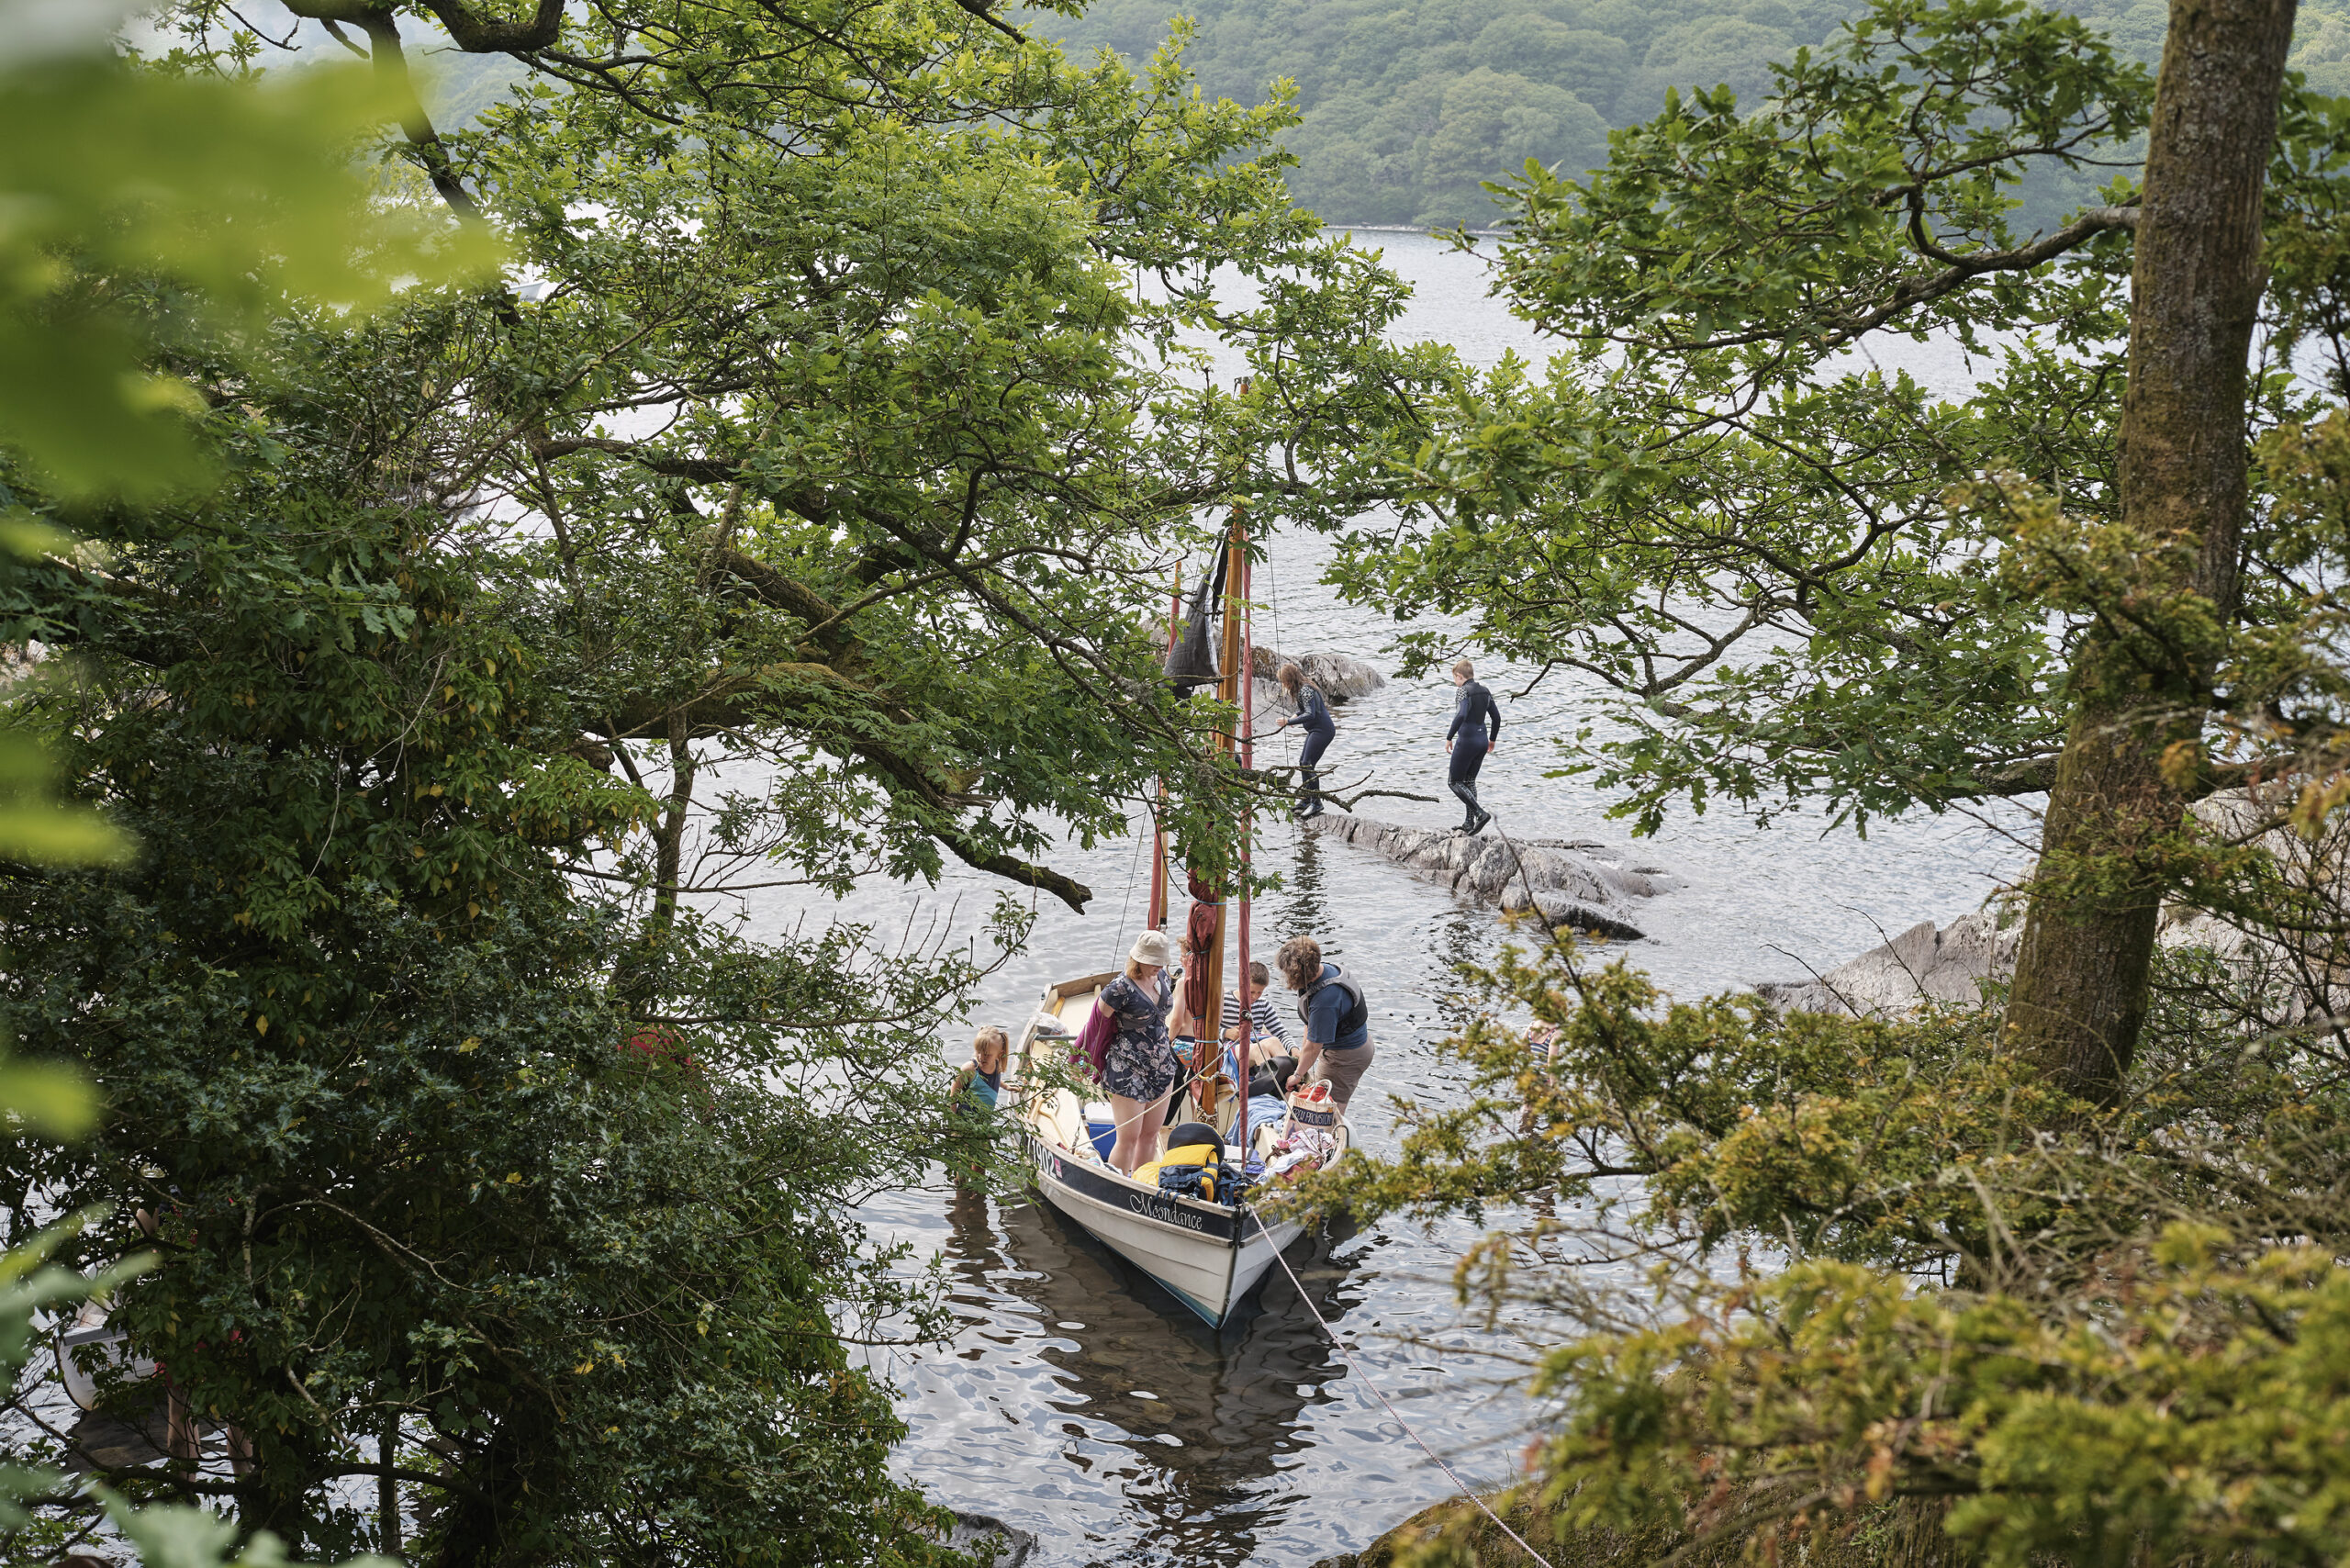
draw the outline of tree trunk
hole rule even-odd
[[[475,1461],[462,1470],[468,1489],[450,1493],[439,1529],[434,1568],[530,1568],[553,1557],[553,1544],[543,1535],[520,1538],[510,1526],[534,1479],[544,1488],[550,1466],[559,1467],[558,1418],[533,1390],[516,1389],[512,1401]]]
[[[400,1440],[400,1422],[397,1413],[386,1416],[380,1433],[378,1461],[383,1467],[378,1478],[378,1551],[381,1555],[397,1560],[402,1552],[402,1525],[398,1483],[391,1472],[397,1462]]]
[[[2247,358],[2265,274],[2260,262],[2262,193],[2295,14],[2295,0],[2173,0],[2152,122],[2134,254],[2129,375],[2120,433],[2119,495],[2124,524],[2157,545],[2175,545],[2185,585],[2228,618],[2233,610],[2244,508]],[[2087,634],[2073,672],[2076,706],[2049,807],[2008,1017],[2010,1045],[2073,1093],[2104,1103],[2118,1093],[2144,1018],[2167,845],[2179,831],[2188,800],[2163,778],[2165,750],[2200,737],[2217,650],[2103,623]]]

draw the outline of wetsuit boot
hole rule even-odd
[[[1492,820],[1478,802],[1477,779],[1489,747],[1486,735],[1481,729],[1472,729],[1460,735],[1452,745],[1448,770],[1449,790],[1463,803],[1467,814],[1459,832],[1473,835]]]
[[[1491,815],[1483,809],[1478,800],[1476,784],[1472,778],[1455,778],[1449,781],[1450,791],[1462,801],[1466,812],[1463,823],[1456,832],[1473,836],[1491,822]]]
[[[1332,733],[1315,731],[1308,734],[1299,757],[1304,790],[1297,813],[1302,821],[1325,813],[1326,804],[1320,795],[1322,774],[1316,766],[1331,742]]]

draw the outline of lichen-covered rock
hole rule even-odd
[[[1335,704],[1342,704],[1369,694],[1385,685],[1384,678],[1368,662],[1342,654],[1314,652],[1293,656],[1304,677]],[[1291,657],[1267,646],[1254,647],[1251,667],[1260,708],[1270,704],[1286,712],[1294,707],[1277,679],[1279,667]]]
[[[1931,921],[1923,922],[1866,953],[1807,981],[1762,983],[1755,991],[1785,1010],[1848,1014],[1860,1016],[1894,1016],[1931,1002],[1970,1005],[1981,1001],[1984,981],[2005,979],[2013,969],[2022,931],[2020,918],[2002,929],[1995,911],[1969,913],[1939,930]]]
[[[1295,705],[1277,681],[1278,672],[1282,663],[1296,662],[1305,678],[1322,691],[1327,702],[1341,706],[1382,688],[1386,680],[1371,663],[1347,655],[1318,651],[1292,655],[1263,644],[1251,648],[1251,689],[1255,713],[1274,715],[1275,720],[1295,711]],[[1167,634],[1164,620],[1146,621],[1143,631],[1155,642],[1163,644]]]
[[[1550,925],[1567,925],[1620,939],[1639,939],[1643,934],[1617,913],[1628,900],[1653,896],[1670,886],[1672,879],[1655,869],[1629,869],[1615,862],[1603,844],[1553,839],[1505,839],[1413,828],[1344,812],[1331,812],[1305,822],[1306,830],[1377,854],[1445,883],[1457,893],[1505,910],[1536,909]]]

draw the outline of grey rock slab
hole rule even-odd
[[[2013,969],[2022,931],[2020,919],[2001,930],[1998,913],[1987,909],[1971,913],[1939,929],[1931,921],[1921,922],[1866,953],[1808,980],[1758,984],[1756,991],[1785,1010],[1848,1014],[1858,1016],[1894,1016],[1933,1003],[1970,1005],[1981,1001],[1983,982],[2006,978]]]
[[[1500,837],[1421,830],[1339,811],[1306,820],[1305,831],[1374,853],[1445,884],[1457,894],[1507,911],[1537,910],[1550,925],[1567,924],[1622,939],[1639,939],[1643,933],[1613,912],[1629,899],[1653,897],[1672,880],[1661,871],[1633,872],[1596,857],[1606,846],[1587,841],[1522,839],[1512,842]]]

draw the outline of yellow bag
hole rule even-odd
[[[1150,1186],[1157,1186],[1159,1170],[1165,1166],[1211,1166],[1221,1162],[1223,1150],[1214,1145],[1192,1145],[1169,1151],[1161,1159],[1140,1166],[1133,1172],[1134,1179]]]

